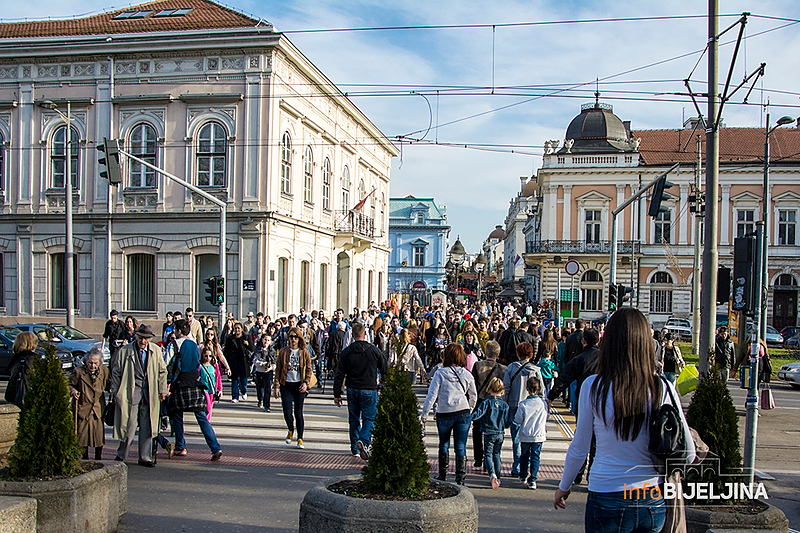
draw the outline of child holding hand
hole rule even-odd
[[[492,488],[496,490],[500,485],[499,477],[501,469],[501,449],[504,438],[504,429],[510,425],[509,407],[506,402],[501,399],[504,394],[504,386],[501,378],[493,377],[486,388],[490,396],[478,405],[472,415],[472,420],[480,420],[484,446],[484,457],[485,469],[490,476]]]
[[[544,399],[540,396],[542,392],[539,380],[534,377],[527,380],[526,387],[529,396],[519,404],[514,420],[520,427],[519,433],[521,446],[520,467],[520,475],[519,480],[531,489],[537,489],[536,482],[539,468],[541,448],[546,438],[547,407]],[[527,473],[530,465],[530,477]]]

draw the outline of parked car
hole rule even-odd
[[[785,346],[800,347],[800,332],[797,332],[792,336],[785,340]]]
[[[778,371],[777,374],[778,379],[789,383],[794,389],[800,389],[800,362],[794,362],[783,365]]]
[[[783,337],[785,342],[790,338],[794,336],[798,333],[800,333],[800,327],[786,326],[780,332],[781,336]]]
[[[71,352],[76,359],[80,359],[96,345],[102,345],[103,343],[89,336],[74,328],[62,324],[42,323],[36,324],[17,324],[13,327],[25,331],[31,331],[36,334],[40,341],[48,341],[49,339],[58,347]],[[107,347],[103,346],[103,353],[104,364],[108,365],[110,358],[110,353]],[[82,361],[78,361],[78,366],[82,365]]]
[[[769,345],[784,346],[784,339],[778,331],[774,327],[767,325],[765,342]],[[747,331],[747,335],[750,336],[752,331],[752,324],[748,324]]]
[[[6,377],[10,376],[11,366],[11,362],[14,355],[12,349],[13,343],[17,336],[22,330],[12,327],[4,326],[0,328],[0,375]],[[74,357],[72,353],[66,350],[57,347],[57,354],[61,362],[62,369],[66,374],[70,374],[74,368]],[[44,346],[41,342],[35,352],[44,355]]]
[[[678,339],[682,338],[689,339],[692,337],[692,330],[691,323],[688,319],[684,319],[675,317],[670,317],[665,324],[664,327]]]

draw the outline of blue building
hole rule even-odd
[[[422,295],[438,288],[443,290],[446,286],[446,276],[445,267],[449,245],[449,235],[450,227],[447,223],[445,206],[438,207],[433,198],[418,198],[408,196],[404,198],[389,198],[389,244],[392,250],[389,256],[388,266],[389,292],[403,294],[416,293],[415,300],[428,300]]]

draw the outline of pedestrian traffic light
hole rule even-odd
[[[751,234],[743,237],[734,238],[734,260],[732,302],[731,306],[735,310],[749,314],[754,311],[755,291],[753,285],[754,272],[756,267],[755,263],[756,251],[756,237]]]
[[[205,291],[207,294],[205,298],[207,301],[214,305],[218,305],[217,300],[217,281],[219,278],[217,275],[212,277],[208,278],[203,282],[206,286]]]
[[[666,175],[659,179],[654,186],[648,211],[649,216],[653,217],[657,217],[660,211],[666,211],[666,209],[661,206],[662,201],[667,200],[674,199],[674,197],[663,190],[666,189],[671,188],[674,184],[666,180]]]
[[[719,266],[717,273],[717,286],[716,303],[721,304],[728,303],[730,299],[731,289],[731,272],[730,268],[723,266]]]
[[[608,305],[609,312],[613,312],[617,310],[617,285],[611,283],[609,286],[609,307]]]
[[[625,286],[624,284],[618,284],[616,291],[616,296],[619,307],[623,307],[626,302],[630,301],[634,291],[632,287]]]
[[[223,304],[225,299],[225,279],[221,275],[211,279],[215,279],[215,305],[219,306]]]
[[[97,162],[107,170],[101,170],[100,176],[108,180],[110,185],[118,185],[122,182],[119,155],[119,151],[117,141],[113,139],[104,138],[102,144],[97,146],[97,150],[102,153]]]

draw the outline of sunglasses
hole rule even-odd
[[[300,338],[296,335],[289,335],[288,338],[291,339],[297,339]]]

